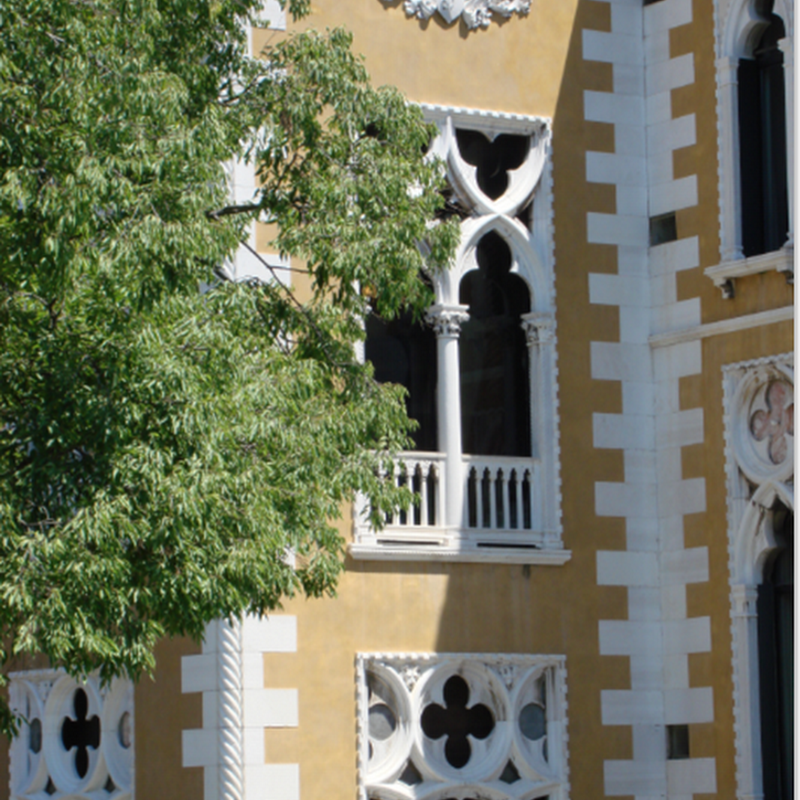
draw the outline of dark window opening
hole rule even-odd
[[[457,129],[456,134],[458,148],[462,158],[469,164],[477,168],[477,182],[480,189],[491,199],[496,199],[502,196],[508,188],[508,171],[519,168],[524,162],[530,147],[530,137],[508,134],[502,134],[491,140],[484,134],[478,131]]]
[[[510,272],[512,258],[509,246],[499,234],[491,232],[482,238],[477,247],[478,270],[472,270],[463,277],[460,287],[460,302],[469,306],[469,320],[462,325],[459,345],[462,425],[462,446],[465,453],[479,455],[527,456],[531,455],[528,351],[520,317],[530,310],[530,295],[526,284],[519,276]]]
[[[762,761],[764,800],[790,800],[793,796],[793,602],[794,565],[793,526],[793,514],[782,508],[783,519],[775,526],[777,549],[770,562],[765,565],[763,582],[758,588],[757,607]]]
[[[784,71],[782,54],[777,42],[786,35],[783,22],[777,15],[770,13],[768,26],[754,46],[751,57],[740,59],[738,69],[738,100],[739,110],[742,240],[743,253],[747,257],[777,250],[786,242],[788,229],[788,199],[787,180]]]
[[[689,726],[685,725],[666,725],[667,749],[667,758],[671,760],[687,759],[690,757],[689,732]]]
[[[674,211],[669,213],[652,217],[649,218],[649,239],[650,247],[677,240],[677,230],[676,215]]]
[[[89,748],[95,750],[99,747],[101,734],[99,717],[95,715],[88,717],[89,706],[87,696],[84,690],[80,688],[74,693],[73,704],[75,720],[68,717],[63,720],[61,730],[61,738],[64,749],[68,752],[75,747],[75,769],[80,778],[85,777],[89,767]]]
[[[437,451],[436,393],[437,373],[436,344],[434,331],[421,320],[415,321],[410,312],[404,312],[392,320],[385,320],[372,313],[366,320],[365,357],[373,364],[376,381],[400,384],[407,390],[406,405],[408,416],[417,421],[419,427],[411,434],[416,451]]]

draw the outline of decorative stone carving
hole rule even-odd
[[[765,363],[747,371],[736,389],[733,400],[731,424],[734,455],[740,468],[752,483],[760,484],[768,480],[786,482],[793,473],[794,428],[793,423],[793,369],[788,365],[771,364]]]
[[[494,12],[508,19],[513,13],[526,14],[530,11],[531,0],[404,0],[404,10],[408,16],[414,16],[421,20],[428,19],[437,11],[447,23],[453,23],[461,16],[469,29],[474,29],[480,27],[487,28],[490,24]]]
[[[555,321],[552,315],[539,313],[523,314],[522,321],[522,326],[529,346],[553,343],[555,336]]]
[[[458,337],[461,329],[461,325],[469,319],[469,315],[466,306],[457,306],[435,305],[430,308],[426,313],[425,318],[428,323],[433,327],[437,337]]]
[[[83,684],[58,669],[12,673],[9,691],[10,706],[21,720],[19,735],[12,741],[10,753],[10,780],[12,800],[35,796],[80,800],[102,794],[110,800],[131,800],[133,787],[134,748],[133,725],[133,684],[126,679],[116,679],[102,688],[98,675],[93,675]]]
[[[448,797],[499,797],[498,790],[508,784],[507,794],[515,796],[523,789],[526,797],[548,796],[552,800],[565,800],[567,785],[566,713],[564,657],[508,654],[361,654],[357,660],[359,716],[359,793],[362,800],[375,796],[407,796],[411,786],[425,783],[425,796]],[[412,690],[403,678],[409,663],[421,673]]]

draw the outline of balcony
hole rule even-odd
[[[445,454],[434,452],[404,453],[396,462],[393,474],[385,476],[396,485],[408,487],[417,499],[414,504],[386,518],[384,527],[378,532],[368,524],[368,500],[359,496],[354,509],[354,537],[349,552],[355,559],[376,560],[416,560],[471,561],[497,563],[564,564],[572,554],[563,548],[560,532],[544,529],[541,463],[536,459],[494,456],[463,456],[455,466],[455,481],[445,480],[448,466]],[[457,497],[448,497],[447,486],[454,486]]]

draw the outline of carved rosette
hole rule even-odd
[[[548,344],[554,342],[555,332],[555,321],[551,314],[533,312],[522,316],[522,326],[529,346]]]
[[[414,16],[421,20],[427,19],[437,12],[448,23],[453,23],[461,16],[469,29],[475,29],[479,27],[488,28],[495,13],[507,19],[515,13],[523,15],[530,11],[531,0],[404,0],[404,10],[408,16]]]
[[[772,364],[760,364],[745,374],[738,386],[733,400],[732,439],[734,456],[740,468],[750,482],[759,485],[767,481],[788,482],[793,478],[794,448],[794,426],[793,422],[794,400],[793,371],[789,365]]]
[[[461,325],[469,319],[468,306],[453,306],[437,305],[432,307],[426,312],[425,317],[426,321],[433,327],[437,337],[457,337],[460,335]]]

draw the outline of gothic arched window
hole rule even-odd
[[[793,796],[793,625],[793,514],[787,511],[784,516],[783,523],[776,532],[777,550],[765,566],[763,583],[758,587],[757,613],[758,620],[759,668],[763,789],[765,800],[790,800]]]
[[[745,257],[778,250],[786,242],[789,225],[788,212],[786,118],[783,55],[777,43],[786,35],[783,21],[776,14],[768,13],[769,24],[760,33],[747,57],[740,58],[737,73],[740,156],[742,234],[742,247]]]
[[[531,456],[530,415],[530,396],[528,351],[520,317],[530,311],[529,291],[523,279],[510,272],[512,261],[511,251],[505,240],[494,230],[484,236],[477,245],[476,254],[479,269],[470,271],[461,279],[459,303],[469,306],[469,320],[462,325],[460,340],[460,361],[462,440],[463,452],[476,455]]]

